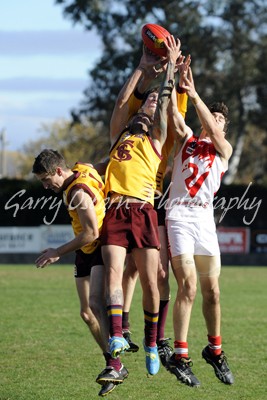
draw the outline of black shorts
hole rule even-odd
[[[89,254],[85,253],[81,250],[77,250],[76,253],[74,272],[74,277],[77,278],[81,277],[90,276],[92,267],[99,265],[104,265],[102,258],[101,251],[101,246],[99,245],[95,250],[94,252]]]

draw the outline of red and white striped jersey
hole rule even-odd
[[[219,189],[222,177],[227,169],[223,164],[220,157],[213,144],[209,138],[201,139],[193,135],[190,135],[174,159],[174,162],[168,202],[166,219],[194,221],[203,220],[209,216],[213,216],[213,202],[214,196]]]

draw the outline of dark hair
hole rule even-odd
[[[228,113],[229,111],[227,106],[222,102],[215,102],[211,104],[208,107],[211,112],[212,113],[216,113],[214,112],[220,113],[224,116],[225,120],[225,124],[224,131],[227,132],[228,126],[230,122],[228,118]]]
[[[150,94],[156,92],[154,93],[159,93],[159,86],[154,86],[156,87],[153,87],[147,90],[143,95],[142,104],[141,106],[145,104],[143,103],[145,103],[147,99]]]
[[[50,175],[54,175],[56,172],[56,167],[60,167],[64,170],[68,169],[68,167],[64,158],[60,153],[55,150],[49,149],[44,149],[35,159],[32,169],[32,173],[37,174],[39,174],[46,173]]]

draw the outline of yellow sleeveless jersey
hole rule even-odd
[[[131,134],[127,131],[124,131],[112,148],[110,154],[110,161],[107,167],[105,177],[105,192],[106,196],[111,192],[115,192],[122,195],[134,197],[147,202],[154,204],[154,192],[156,188],[156,176],[159,164],[162,158],[155,148],[151,137],[145,134]]]
[[[104,184],[100,176],[95,169],[87,164],[80,163],[76,163],[72,170],[74,174],[73,180],[65,190],[63,195],[65,204],[67,208],[69,214],[71,218],[72,227],[75,235],[76,236],[82,231],[82,227],[80,223],[76,209],[71,207],[71,192],[74,188],[76,189],[80,188],[90,196],[92,200],[94,205],[98,223],[98,228],[100,232],[105,214],[104,189]],[[84,253],[89,254],[93,252],[97,248],[100,242],[97,238],[96,240],[80,248]]]
[[[174,138],[171,136],[167,136],[166,140],[162,148],[162,161],[161,161],[157,172],[156,183],[156,190],[161,193],[163,192],[163,181],[168,162],[168,158],[174,145]],[[187,111],[187,107],[188,97],[186,93],[180,93],[176,90],[177,98],[177,103],[178,109],[180,113],[184,119]],[[128,112],[128,117],[129,119],[138,111],[142,104],[142,100],[138,99],[133,93],[130,98],[128,104],[129,111]]]

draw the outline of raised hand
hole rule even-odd
[[[176,65],[177,60],[178,60],[181,55],[181,49],[180,51],[181,44],[180,40],[177,38],[176,40],[173,35],[169,35],[164,43],[167,50],[167,56],[166,54],[167,59]]]
[[[196,91],[194,83],[193,74],[190,66],[189,65],[187,69],[186,67],[180,76],[179,85],[179,86],[185,90],[190,98],[195,98],[196,96]]]
[[[176,66],[177,70],[179,73],[181,75],[188,70],[189,67],[191,63],[191,56],[190,54],[185,58],[184,56],[180,56],[176,63]]]

